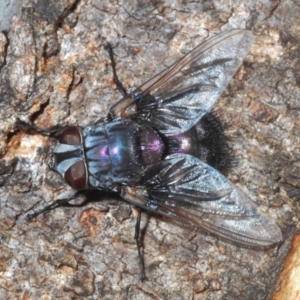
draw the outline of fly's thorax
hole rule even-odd
[[[82,130],[79,127],[74,126],[68,127],[62,131],[57,144],[54,149],[51,156],[49,163],[50,168],[59,173],[63,177],[67,184],[76,190],[82,190],[88,188],[88,175],[86,163],[83,146]]]
[[[135,183],[139,181],[143,172],[143,167],[139,162],[136,156],[136,148],[137,142],[136,135],[139,125],[129,119],[125,120],[114,120],[114,121],[102,124],[97,124],[92,128],[84,138],[84,143],[88,169],[90,176],[90,184],[96,187],[107,188],[116,183],[126,184],[131,183]]]
[[[84,149],[87,163],[87,167],[89,174],[89,185],[99,188],[106,188],[110,189],[113,184],[135,184],[139,182],[148,166],[162,159],[165,148],[164,142],[158,133],[153,128],[141,125],[128,118],[129,119],[117,119],[111,122],[94,124],[95,125],[83,130]]]

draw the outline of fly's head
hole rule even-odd
[[[83,141],[82,132],[80,128],[76,126],[68,127],[63,130],[54,149],[49,162],[49,167],[61,175],[69,186],[76,190],[82,190],[88,188],[88,174],[87,170],[86,161],[83,148]]]

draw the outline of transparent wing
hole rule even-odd
[[[196,158],[192,156],[184,154],[174,154],[166,157],[166,163],[161,166],[157,175],[153,176],[151,175],[145,178],[145,186],[132,188],[128,187],[124,187],[122,197],[135,205],[184,221],[202,228],[214,234],[238,244],[253,247],[267,247],[280,242],[282,239],[281,231],[274,221],[265,215],[259,212],[256,205],[242,192],[221,174],[213,168]]]
[[[198,122],[203,115],[210,111],[212,107],[231,79],[243,61],[251,46],[253,37],[251,31],[233,30],[215,36],[204,41],[189,53],[159,74],[154,77],[112,107],[110,112],[114,116],[126,116],[135,114],[142,120],[155,124],[156,128],[166,134],[172,134],[186,131]]]

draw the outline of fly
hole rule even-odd
[[[251,46],[253,37],[251,31],[233,30],[215,36],[204,41],[189,53],[157,75],[128,94],[117,77],[112,49],[108,47],[113,69],[114,81],[123,95],[122,99],[110,108],[108,116],[87,127],[74,126],[45,129],[18,120],[18,127],[24,130],[34,130],[42,134],[57,137],[58,141],[53,151],[50,161],[50,167],[61,175],[68,185],[80,193],[92,189],[116,192],[126,201],[138,208],[138,215],[135,234],[141,271],[141,280],[145,279],[145,274],[139,235],[140,227],[141,209],[165,215],[201,228],[228,241],[247,247],[269,247],[279,243],[282,239],[282,232],[273,220],[259,212],[256,205],[221,173],[226,162],[225,148],[217,136],[210,134],[216,126],[210,111],[218,98],[242,63]],[[64,204],[70,204],[71,199],[57,201],[32,215],[33,217]]]

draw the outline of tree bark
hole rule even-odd
[[[299,154],[300,116],[299,4],[289,1],[240,1],[236,3],[225,2],[165,1],[118,1],[82,0],[46,1],[40,0],[33,4],[28,2],[19,15],[13,18],[8,32],[0,34],[0,152],[1,156],[0,179],[1,198],[0,207],[0,299],[215,299],[272,299],[272,295],[279,290],[284,291],[284,281],[276,281],[284,264],[294,234],[299,230],[300,170]],[[108,42],[113,46],[120,80],[129,91],[138,86],[192,49],[209,35],[235,28],[251,29],[256,39],[243,65],[217,103],[215,112],[225,126],[235,163],[229,174],[229,179],[238,186],[267,214],[276,221],[283,231],[284,241],[278,248],[261,251],[241,248],[200,231],[156,215],[143,215],[145,265],[148,281],[139,282],[139,266],[134,234],[137,211],[120,199],[100,194],[84,207],[56,209],[29,222],[25,216],[31,212],[74,193],[59,176],[48,169],[47,161],[56,141],[39,135],[21,132],[15,125],[18,118],[45,128],[57,125],[78,125],[83,127],[105,116],[112,105],[121,98],[113,82],[111,66],[105,46]]]

